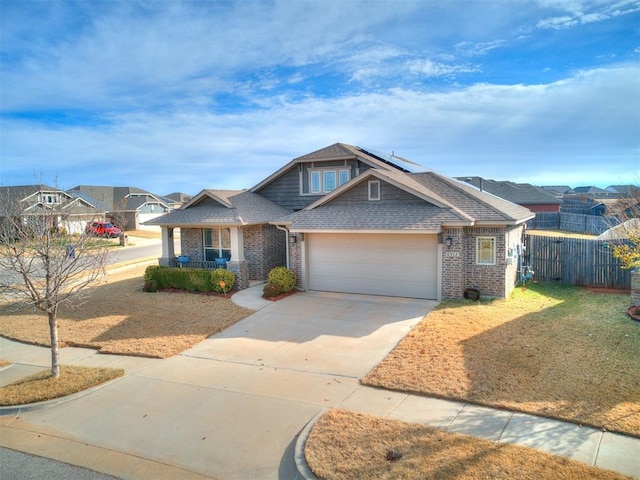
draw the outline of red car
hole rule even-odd
[[[87,234],[88,233],[99,236],[112,238],[117,237],[122,233],[121,229],[108,222],[100,221],[95,221],[88,224],[85,230]]]

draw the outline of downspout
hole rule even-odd
[[[290,233],[288,228],[286,227],[280,227],[282,226],[275,224],[276,228],[279,230],[286,232],[286,238],[285,242],[286,252],[286,268],[289,269],[290,267],[290,263],[289,256],[290,258],[289,251],[289,235]]]

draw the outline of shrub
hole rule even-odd
[[[156,292],[158,289],[171,288],[180,289],[190,291],[211,292],[209,291],[223,292],[220,282],[222,279],[225,283],[225,287],[224,291],[228,292],[232,289],[235,282],[235,275],[229,270],[218,269],[213,271],[201,269],[183,268],[175,268],[160,266],[150,266],[146,268],[144,276],[145,281],[145,291],[154,291],[152,290],[146,290],[146,287],[151,287],[151,282],[155,282]]]
[[[153,293],[158,291],[159,289],[159,285],[158,281],[154,279],[149,279],[151,280],[145,280],[145,282],[143,286],[143,291]]]
[[[282,293],[280,286],[275,284],[268,283],[264,286],[263,291],[263,296],[266,298],[276,297]]]
[[[269,273],[267,279],[268,284],[276,285],[280,287],[281,293],[286,293],[291,291],[295,285],[296,281],[295,275],[293,271],[285,267],[280,266],[272,269]]]
[[[212,271],[210,275],[210,279],[211,285],[213,290],[220,293],[228,293],[233,287],[235,283],[235,275],[230,270],[222,269],[217,269]],[[220,285],[220,281],[224,281],[225,285],[224,290]]]

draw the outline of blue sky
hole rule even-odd
[[[640,183],[640,0],[502,0],[230,1],[126,0],[92,1],[1,0],[0,185],[48,183],[67,189],[79,184],[136,186],[162,195],[177,191],[194,194],[205,188],[250,188],[292,159],[339,141],[401,156],[447,176],[479,175],[486,178],[546,185],[568,184],[572,186]]]

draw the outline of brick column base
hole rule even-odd
[[[249,288],[249,269],[247,261],[227,261],[227,268],[234,273],[235,277],[235,283],[234,288],[239,290]]]

